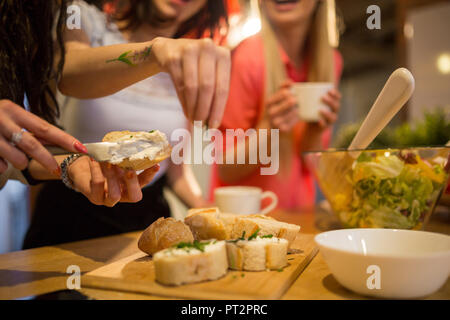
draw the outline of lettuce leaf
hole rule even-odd
[[[370,177],[376,177],[380,179],[393,178],[399,175],[403,169],[405,165],[401,159],[396,156],[389,156],[387,157],[377,157],[375,161],[363,161],[357,162],[354,168],[354,177],[356,182],[362,179],[366,179]]]
[[[419,160],[417,164],[406,163],[399,157],[395,155],[387,155],[383,153],[373,157],[360,157],[354,162],[352,179],[353,191],[351,197],[350,208],[339,213],[341,221],[348,227],[369,227],[410,229],[417,225],[423,218],[425,213],[429,211],[442,186],[438,181],[446,181],[446,173],[438,166],[424,170],[423,162]],[[438,176],[439,180],[429,174],[431,169],[434,174],[444,176]]]

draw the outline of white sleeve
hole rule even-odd
[[[70,5],[76,5],[80,10],[80,15],[81,29],[85,32],[89,39],[91,46],[95,47],[102,46],[103,39],[105,34],[108,23],[105,14],[94,5],[91,5],[81,0],[75,0],[70,3]]]
[[[5,185],[8,180],[17,180],[25,184],[28,184],[24,176],[23,176],[21,171],[15,168],[8,162],[8,167],[6,171],[4,173],[0,174],[0,190]]]

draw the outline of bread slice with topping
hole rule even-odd
[[[219,279],[227,273],[228,265],[226,246],[224,241],[211,240],[205,242],[181,243],[173,247],[157,252],[153,257],[155,272],[155,279],[160,283],[166,285],[179,285]]]
[[[300,226],[283,222],[278,221],[272,218],[266,217],[256,216],[255,215],[248,217],[238,217],[233,227],[231,234],[231,238],[235,239],[241,236],[245,231],[245,234],[250,235],[254,233],[259,229],[258,235],[263,236],[267,235],[271,235],[278,238],[282,238],[287,240],[290,246],[295,239],[300,230]]]
[[[190,209],[187,215],[183,221],[190,227],[195,239],[200,240],[215,239],[222,240],[231,239],[231,233],[237,217],[237,215],[220,213],[217,207],[210,207],[212,208]]]
[[[110,149],[111,159],[109,162],[125,169],[138,171],[147,169],[164,160],[170,156],[171,152],[171,147],[167,139],[165,134],[157,130],[152,130],[148,132],[142,131],[137,132],[125,131],[114,131],[105,135],[102,140],[104,142],[118,142],[118,146]]]
[[[275,237],[286,239],[290,246],[295,239],[300,230],[300,226],[293,224],[286,223],[278,221],[273,218],[263,215],[239,215],[227,213],[221,213],[218,208],[214,208],[191,209],[184,221],[190,227],[195,239],[200,240],[204,240],[213,238],[221,240],[230,240],[239,238],[244,233],[250,235],[259,230],[258,234],[261,236],[267,235],[271,235]]]
[[[230,268],[236,270],[254,271],[275,270],[281,269],[287,265],[287,260],[288,240],[274,237],[261,237],[259,236],[253,239],[241,240],[227,241],[226,246],[227,247],[228,263]]]

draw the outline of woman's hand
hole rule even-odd
[[[320,120],[317,122],[308,122],[306,130],[308,135],[307,139],[303,139],[302,147],[301,151],[305,151],[318,150],[323,148],[323,142],[322,137],[325,130],[331,127],[335,123],[337,119],[340,106],[341,95],[337,89],[331,89],[322,97],[322,101],[329,107],[329,110],[320,110]]]
[[[116,166],[106,163],[99,163],[87,156],[83,156],[78,159],[69,166],[68,171],[69,176],[76,190],[80,192],[84,195],[94,204],[112,207],[119,202],[139,202],[142,198],[142,193],[141,189],[151,181],[159,169],[158,164],[148,169],[137,175],[135,171],[126,171]]]
[[[279,129],[283,132],[287,132],[291,131],[298,121],[301,120],[299,116],[297,102],[290,90],[292,83],[291,81],[287,80],[282,85],[278,91],[271,97],[267,101],[266,106],[271,126]],[[341,95],[337,89],[331,89],[322,97],[322,101],[329,107],[329,110],[320,109],[320,120],[317,122],[309,122],[308,125],[313,127],[322,131],[334,124],[337,120],[340,105]]]
[[[211,127],[216,128],[220,125],[228,96],[231,64],[230,53],[228,49],[215,45],[211,39],[194,40],[190,39],[173,39],[158,37],[148,42],[128,43],[92,48],[86,34],[81,30],[77,30],[73,35],[66,35],[66,52],[64,70],[58,85],[59,90],[64,94],[82,99],[89,99],[98,98],[113,94],[137,82],[161,72],[166,72],[170,74],[185,114],[190,121],[204,121]]]
[[[267,100],[266,105],[267,114],[268,114],[271,127],[278,129],[283,132],[290,132],[300,119],[297,106],[297,102],[294,96],[291,92],[290,89],[292,85],[292,81],[286,80],[282,85],[278,91]]]
[[[321,118],[318,123],[321,129],[325,129],[329,127],[334,124],[337,120],[340,107],[341,96],[340,92],[336,89],[332,89],[327,92],[327,94],[322,97],[322,101],[329,107],[329,110],[321,110],[319,111]]]
[[[42,141],[59,146],[69,151],[81,153],[87,153],[87,149],[77,140],[68,134],[28,111],[8,100],[0,100],[0,174],[7,170],[7,164],[5,160],[9,161],[14,167],[20,170],[24,170],[28,165],[28,160],[27,156],[33,158],[45,168],[55,175],[59,176],[60,169],[54,158],[42,145]]]
[[[229,50],[214,44],[211,39],[194,40],[184,39],[177,39],[157,38],[153,40],[152,51],[161,69],[170,74],[187,118],[192,121],[206,121],[209,127],[216,128],[220,125],[224,111],[228,95],[230,78],[230,69],[231,63]]]

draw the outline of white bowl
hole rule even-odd
[[[450,272],[450,236],[441,234],[421,231],[386,229],[342,229],[319,234],[314,238],[329,268],[338,282],[345,287],[360,294],[365,295],[388,298],[416,298],[426,296],[438,290],[448,279]]]

